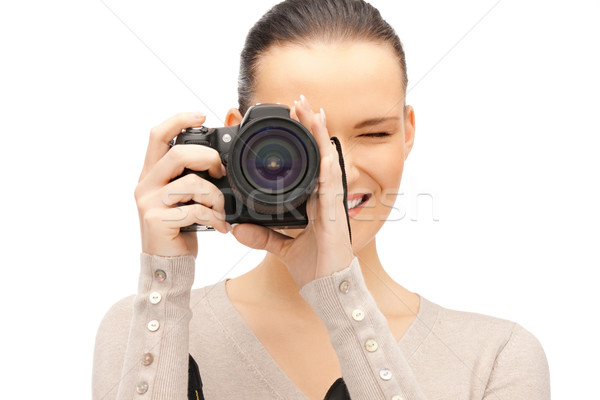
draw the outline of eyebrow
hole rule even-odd
[[[374,126],[388,121],[391,120],[399,120],[399,118],[397,117],[384,117],[382,118],[376,118],[365,120],[355,125],[354,129],[359,129],[370,126]]]

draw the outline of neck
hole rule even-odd
[[[258,296],[255,300],[261,302],[268,302],[282,308],[305,309],[309,311],[310,307],[299,294],[299,289],[289,273],[286,266],[273,254],[267,253],[262,262],[245,276],[254,287],[253,293]],[[384,314],[397,314],[407,310],[400,308],[407,302],[402,298],[407,298],[412,294],[395,282],[384,270],[378,256],[375,237],[368,244],[355,254],[358,258],[366,285],[373,297]]]

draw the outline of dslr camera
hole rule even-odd
[[[201,145],[208,146],[217,150],[226,169],[226,175],[219,179],[212,178],[207,171],[195,171],[186,168],[178,178],[187,174],[193,173],[211,182],[223,193],[226,219],[230,223],[250,223],[281,228],[304,227],[308,222],[306,203],[318,181],[320,160],[320,155],[317,143],[312,135],[302,124],[291,118],[289,108],[276,104],[260,104],[250,107],[240,125],[228,127],[214,128],[201,127],[184,129],[171,143],[171,147],[177,145]],[[185,232],[193,231],[214,230],[211,226],[194,224],[180,229]],[[193,200],[179,205],[194,204]]]

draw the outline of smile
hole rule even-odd
[[[358,194],[356,195],[350,195],[348,196],[347,205],[348,210],[355,209],[359,208],[371,198],[372,194]]]

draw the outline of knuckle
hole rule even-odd
[[[187,145],[177,145],[173,147],[166,153],[166,155],[169,160],[184,162],[184,158],[187,153],[188,149],[187,150]]]
[[[149,134],[150,138],[154,140],[154,139],[158,139],[158,138],[160,134],[160,130],[158,126],[154,126],[156,127],[151,128]]]
[[[216,165],[220,165],[221,163],[221,157],[219,152],[215,149],[212,149],[211,147],[213,160]]]
[[[188,185],[196,187],[202,183],[203,179],[200,177],[195,173],[188,173],[183,177],[184,181],[185,184]]]
[[[134,192],[134,198],[137,204],[138,204],[144,195],[144,190],[142,186],[142,185],[139,184],[135,187]]]
[[[147,226],[151,226],[156,224],[156,222],[160,220],[159,214],[154,210],[148,210],[148,211],[144,213],[142,219],[145,225]]]
[[[148,207],[147,207],[149,203],[146,196],[142,196],[137,200],[136,204],[137,204],[138,213],[144,213],[147,208],[148,210]]]
[[[203,224],[209,224],[210,220],[211,220],[210,215],[208,212],[209,209],[201,204],[194,204],[192,207],[194,213],[195,221],[195,222]]]

